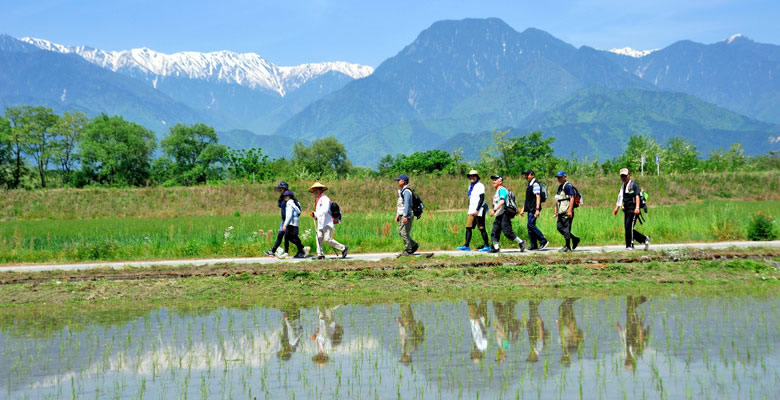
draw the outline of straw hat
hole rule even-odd
[[[316,182],[309,188],[309,192],[313,192],[315,190],[313,189],[319,188],[323,190],[321,191],[326,191],[328,188],[319,182]]]
[[[475,176],[479,177],[479,174],[477,170],[473,169],[467,173],[467,176]]]

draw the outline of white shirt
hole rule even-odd
[[[470,319],[472,334],[473,341],[477,349],[481,352],[485,352],[488,346],[487,329],[485,325],[485,320],[483,316],[478,319]]]
[[[315,209],[315,214],[317,221],[318,230],[322,230],[326,227],[330,227],[331,229],[335,229],[332,217],[330,213],[330,208],[331,202],[327,195],[322,194],[317,202]]]
[[[485,195],[485,186],[480,182],[476,182],[473,187],[471,193],[469,197],[469,201],[468,214],[471,215],[478,212],[478,216],[482,216],[484,213],[484,208],[481,207],[478,211],[477,209],[477,206],[479,202],[480,195]],[[483,201],[484,204],[484,198]]]
[[[284,222],[284,226],[290,225],[291,226],[299,226],[299,218],[301,211],[296,205],[294,200],[291,199],[286,202],[286,209],[285,213],[286,217]]]

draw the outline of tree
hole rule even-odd
[[[150,175],[152,153],[156,146],[154,133],[140,125],[126,120],[119,116],[110,117],[105,114],[101,114],[88,123],[82,137],[80,145],[82,167],[86,175],[94,181],[111,185],[130,185],[139,186],[147,183]]]
[[[628,168],[633,174],[641,169],[641,157],[645,156],[648,162],[653,159],[655,155],[661,155],[661,147],[654,138],[644,135],[636,135],[630,137],[627,144],[626,149],[622,155],[618,158],[619,162],[620,168]]]
[[[722,149],[712,151],[709,158],[706,163],[708,169],[716,171],[735,171],[742,168],[747,163],[747,158],[744,153],[744,149],[740,143],[733,143],[726,152]]]
[[[327,137],[325,138],[316,140],[309,146],[305,146],[302,142],[297,142],[293,148],[293,160],[300,165],[304,166],[308,171],[318,176],[328,173],[345,174],[348,172],[352,164],[348,159],[346,150],[343,144],[338,141],[335,137]]]
[[[692,144],[688,138],[673,137],[667,141],[660,155],[664,170],[678,172],[692,172],[698,170],[700,165],[699,154],[695,145]],[[648,161],[653,158],[648,157]]]
[[[57,128],[58,136],[57,140],[53,145],[53,161],[57,163],[64,174],[64,180],[69,182],[74,161],[79,157],[76,152],[76,148],[87,125],[88,120],[85,114],[80,112],[72,113],[65,112],[58,122]]]
[[[13,115],[19,131],[21,142],[21,146],[25,153],[32,157],[36,164],[41,183],[41,187],[46,187],[46,172],[53,153],[52,143],[55,135],[55,127],[59,118],[50,108],[26,106],[22,106],[18,108],[18,114]]]
[[[549,172],[556,162],[553,153],[552,145],[554,138],[543,139],[540,131],[533,132],[526,136],[514,137],[508,137],[509,131],[493,131],[493,143],[482,155],[482,162],[489,169],[503,175],[518,176],[525,170],[530,169],[534,170],[537,174]]]
[[[248,150],[240,149],[230,149],[227,156],[228,170],[231,176],[235,178],[250,178],[254,173],[257,180],[264,180],[273,178],[276,171],[269,167],[268,156],[262,154],[262,149],[258,148],[253,148]]]
[[[0,185],[7,187],[10,185],[12,177],[12,153],[11,130],[11,126],[10,121],[2,116],[0,116]]]
[[[10,124],[10,130],[9,141],[11,149],[11,155],[13,159],[13,180],[10,186],[13,188],[19,188],[23,169],[25,169],[24,151],[27,140],[23,126],[22,116],[24,112],[22,107],[8,107],[5,114]]]
[[[173,159],[176,179],[182,184],[188,185],[205,183],[208,178],[217,178],[218,174],[214,165],[227,160],[227,147],[218,144],[218,138],[215,130],[211,127],[201,123],[191,125],[177,124],[171,128],[168,136],[161,141],[161,148],[166,155]]]
[[[382,158],[378,166],[380,173],[387,175],[401,173],[433,173],[450,172],[454,169],[455,161],[451,154],[441,150],[430,150],[423,152],[417,152],[407,155],[400,154],[394,157],[389,155]]]

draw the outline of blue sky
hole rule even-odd
[[[279,1],[251,0],[184,1],[180,0],[0,0],[0,31],[16,37],[33,36],[68,45],[86,45],[107,50],[147,47],[161,52],[229,50],[258,53],[270,61],[282,65],[341,60],[376,66],[414,40],[418,33],[438,20],[472,17],[500,17],[519,32],[530,26],[542,29],[575,46],[587,45],[598,48],[629,47],[644,49],[664,47],[680,39],[709,43],[720,41],[735,33],[742,33],[759,42],[780,44],[780,0],[573,0],[569,1],[481,0],[444,1],[440,0],[363,0],[283,0]]]

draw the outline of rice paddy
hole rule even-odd
[[[539,399],[774,399],[780,391],[780,304],[776,295],[724,294],[720,296],[673,294],[646,295],[636,291],[630,295],[610,296],[524,298],[522,293],[503,299],[465,298],[458,300],[364,305],[327,303],[299,306],[217,308],[189,310],[161,307],[134,313],[104,313],[101,318],[90,318],[88,310],[75,310],[74,324],[49,330],[20,319],[4,327],[0,336],[0,397],[12,399],[128,398],[137,399],[303,399],[375,398],[380,399],[450,399],[454,398]]]

